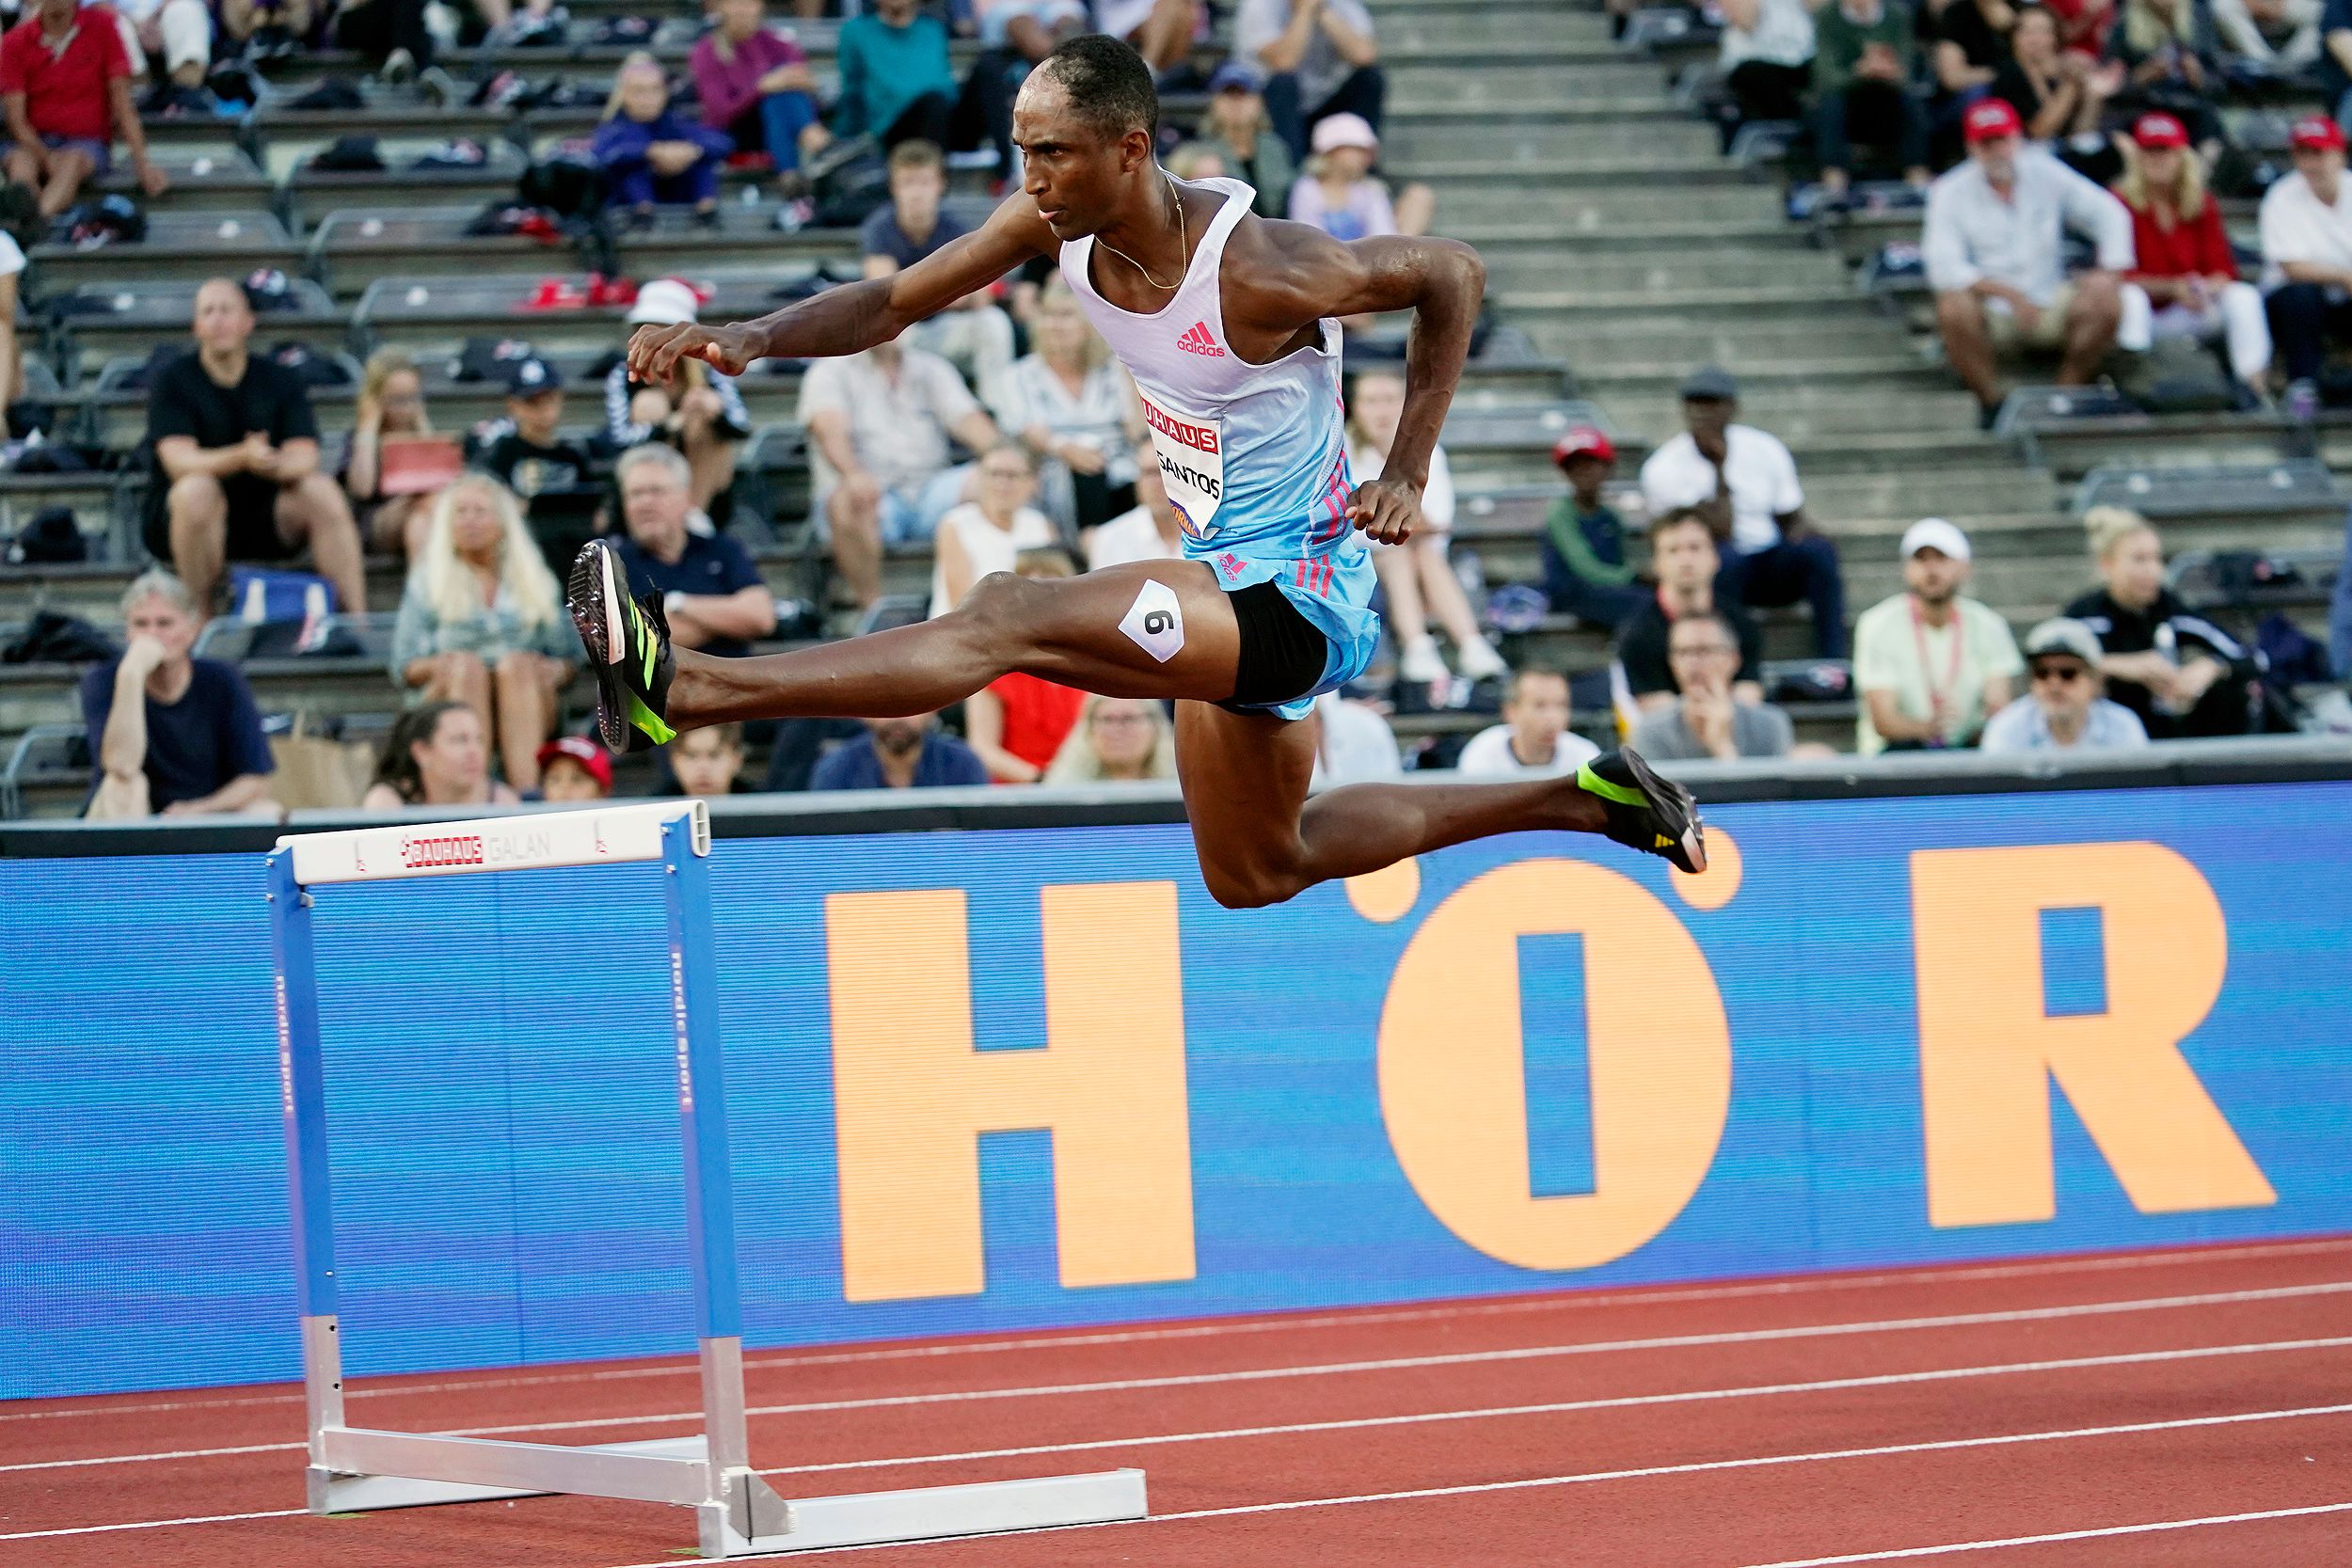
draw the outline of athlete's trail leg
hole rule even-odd
[[[1606,825],[1602,802],[1566,778],[1485,784],[1350,785],[1307,800],[1314,757],[1313,726],[1188,701],[1178,705],[1177,731],[1180,773],[1204,880],[1212,895],[1228,908],[1251,908],[1280,902],[1316,882],[1369,873],[1417,854],[1477,838],[1521,831],[1602,832]]]

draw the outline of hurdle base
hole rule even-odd
[[[424,1478],[407,1475],[342,1469],[314,1465],[306,1471],[309,1512],[314,1514],[349,1513],[445,1504],[555,1495],[569,1488],[551,1485],[507,1485],[469,1480]],[[707,1454],[707,1438],[698,1435],[633,1441],[551,1451],[575,1454],[614,1455],[703,1464]],[[380,1434],[342,1428],[338,1436],[371,1438]],[[452,1440],[428,1438],[439,1446]],[[383,1433],[387,1438],[409,1435]]]
[[[707,1528],[701,1547],[707,1557],[758,1555],[892,1544],[1141,1519],[1147,1515],[1145,1475],[1139,1468],[1105,1472],[808,1498],[778,1499],[758,1476],[745,1474],[749,1485],[730,1512],[726,1530],[716,1540]],[[736,1532],[745,1516],[756,1527],[780,1524],[746,1536]]]

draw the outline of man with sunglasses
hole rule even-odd
[[[1980,745],[1985,752],[2127,748],[2146,745],[2149,739],[2137,717],[2129,709],[2104,697],[2098,669],[2102,647],[2089,626],[2077,619],[2053,618],[2034,626],[2024,642],[2029,680],[2027,693],[2007,705],[1987,723]]]

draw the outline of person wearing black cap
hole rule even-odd
[[[507,392],[505,416],[476,428],[469,465],[495,476],[527,504],[541,493],[572,489],[586,481],[592,464],[584,451],[561,437],[560,427],[566,401],[561,373],[546,360],[533,355],[511,361],[504,369]]]
[[[1816,653],[1826,659],[1847,657],[1844,590],[1836,546],[1810,526],[1793,456],[1776,436],[1735,420],[1739,409],[1737,382],[1722,368],[1708,364],[1691,374],[1680,390],[1687,431],[1659,445],[1640,470],[1643,494],[1654,516],[1684,507],[1698,509],[1714,531],[1723,552],[1724,594],[1746,606],[1778,608],[1804,601],[1812,610]]]

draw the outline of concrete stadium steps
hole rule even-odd
[[[1632,157],[1647,153],[1661,157],[1712,156],[1717,142],[1710,127],[1685,115],[1588,113],[1592,105],[1581,103],[1577,117],[1492,108],[1452,94],[1435,104],[1391,104],[1383,135],[1383,163],[1393,166],[1484,159],[1505,166],[1567,157]]]
[[[1834,482],[1937,481],[1951,487],[1993,484],[2016,467],[2000,449],[1972,428],[1958,432],[1838,433],[1788,442],[1809,497]],[[1481,487],[1542,483],[1556,476],[1547,451],[1530,444],[1491,448],[1450,438],[1446,449],[1454,470],[1462,483]],[[1629,471],[1647,449],[1641,442],[1620,442],[1621,467]],[[2040,493],[2051,493],[2046,476],[2038,476]],[[1847,513],[1840,508],[1824,513],[1832,518]],[[1876,510],[1901,511],[1899,506]]]
[[[1438,195],[1439,231],[1540,220],[1572,227],[1589,233],[1618,227],[1640,228],[1663,224],[1697,225],[1747,224],[1779,215],[1770,194],[1734,167],[1692,168],[1677,158],[1650,179],[1638,160],[1612,160],[1602,163],[1490,166],[1474,174],[1454,161],[1398,165],[1388,171],[1392,178],[1428,181]]]
[[[1514,315],[1541,311],[1621,309],[1625,300],[1669,299],[1676,304],[1721,293],[1745,298],[1756,292],[1804,295],[1810,306],[1833,300],[1837,308],[1851,312],[1857,304],[1835,258],[1800,248],[1752,252],[1689,245],[1655,250],[1645,256],[1598,255],[1569,260],[1556,256],[1548,261],[1528,246],[1488,255],[1490,297]]]
[[[1409,51],[1486,45],[1500,52],[1513,52],[1535,38],[1553,44],[1614,50],[1606,16],[1598,11],[1521,0],[1485,0],[1468,5],[1374,5],[1375,28],[1384,49]],[[1630,63],[1642,63],[1639,56],[1625,56]]]
[[[1749,394],[1757,406],[1769,407],[1773,435],[1793,444],[1814,445],[1848,435],[1910,432],[1946,436],[1963,434],[1977,437],[1977,404],[1963,390],[1899,385],[1871,387],[1837,386],[1788,388],[1772,395]],[[1681,401],[1671,388],[1638,395],[1595,396],[1615,425],[1648,436],[1653,444],[1684,428]],[[1992,436],[1980,436],[1988,459],[2002,451]]]
[[[1539,263],[1551,269],[1552,280],[1518,285],[1524,287],[1574,287],[1586,261],[1652,256],[1675,261],[1687,254],[1757,256],[1816,254],[1804,231],[1777,219],[1682,222],[1604,222],[1597,213],[1582,221],[1451,223],[1440,206],[1439,231],[1475,245],[1486,260],[1492,278],[1504,277],[1508,269]]]
[[[1915,356],[1901,334],[1864,313],[1843,314],[1816,303],[1801,319],[1760,319],[1711,310],[1696,317],[1684,312],[1679,301],[1619,301],[1613,311],[1597,309],[1528,312],[1498,299],[1500,317],[1524,330],[1542,352],[1565,358],[1573,368],[1639,361],[1689,368],[1712,361],[1745,382],[1786,364],[1883,366],[1896,356]],[[1756,402],[1748,410],[1757,423],[1770,427],[1770,404]]]

